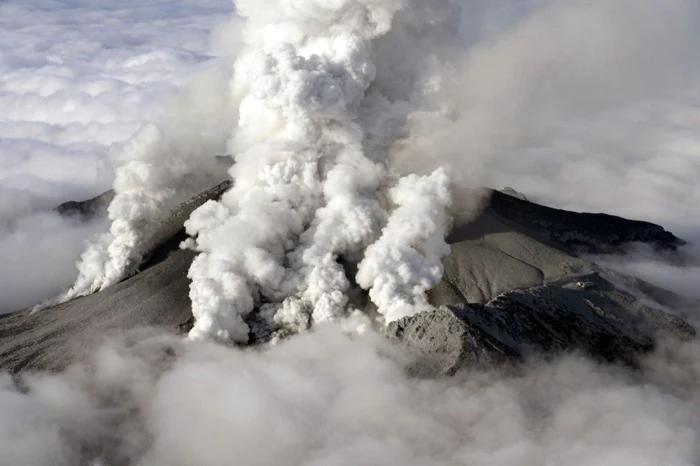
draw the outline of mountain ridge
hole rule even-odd
[[[632,294],[618,289],[600,273],[607,273],[591,262],[577,256],[582,253],[622,253],[624,244],[629,241],[643,242],[659,250],[673,253],[684,242],[658,225],[601,214],[583,214],[555,209],[530,202],[521,197],[492,190],[483,192],[485,201],[479,214],[467,220],[457,219],[448,239],[453,251],[444,259],[445,271],[443,281],[429,293],[430,303],[444,310],[461,306],[474,310],[481,306],[492,307],[510,293],[528,294],[542,286],[561,291],[578,283],[580,278],[596,276],[617,293],[625,297],[619,309],[629,310],[639,302]],[[155,326],[169,332],[182,333],[191,326],[192,318],[188,290],[187,271],[195,253],[178,247],[185,236],[183,224],[191,212],[206,201],[218,199],[232,184],[225,181],[179,205],[163,223],[149,243],[151,250],[136,274],[103,291],[37,312],[25,310],[0,319],[0,368],[14,372],[26,370],[60,370],[76,360],[104,334],[144,326]],[[106,193],[92,199],[63,207],[62,212],[96,213],[105,208]],[[587,345],[573,342],[566,349],[580,349]],[[591,297],[587,295],[574,306],[582,306]],[[684,334],[690,336],[695,331],[688,325]],[[425,313],[407,319],[423,319]],[[590,295],[591,290],[579,290]],[[277,329],[270,328],[268,335]]]

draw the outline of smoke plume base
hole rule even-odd
[[[200,253],[190,269],[192,306],[196,321],[191,334],[195,339],[208,336],[245,342],[250,329],[244,320],[262,300],[269,303],[264,309],[276,323],[298,331],[316,323],[338,320],[349,312],[347,294],[350,282],[338,260],[341,256],[360,257],[357,283],[367,289],[383,317],[391,319],[429,308],[425,294],[441,277],[440,259],[449,250],[444,240],[449,202],[446,173],[440,169],[424,177],[413,175],[397,181],[389,165],[389,150],[397,137],[415,87],[406,87],[403,94],[384,95],[382,79],[394,79],[395,70],[380,70],[377,45],[397,24],[408,33],[424,18],[395,16],[413,9],[415,5],[347,1],[336,5],[309,4],[303,10],[281,1],[274,15],[254,3],[240,2],[238,14],[247,20],[243,32],[245,45],[235,65],[232,83],[233,94],[240,97],[239,120],[230,145],[236,161],[231,173],[236,185],[217,203],[210,203],[197,210],[185,226],[194,240],[189,245]],[[417,68],[399,71],[415,83],[427,77]],[[396,209],[379,201],[378,194],[388,189]],[[453,6],[444,0],[434,6],[437,13]],[[315,34],[298,34],[309,25]],[[393,75],[380,77],[380,71],[390,71]],[[425,23],[426,29],[438,29]]]

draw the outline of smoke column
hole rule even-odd
[[[447,220],[445,207],[450,201],[447,179],[444,170],[438,169],[429,178],[410,175],[402,178],[390,193],[392,201],[399,206],[392,214],[380,238],[367,249],[357,275],[358,282],[363,288],[370,289],[370,297],[388,322],[414,314],[417,310],[430,308],[425,293],[438,284],[443,274],[441,258],[449,253],[449,247],[445,242],[444,236]]]
[[[133,138],[112,148],[111,157],[116,169],[116,178],[113,185],[115,196],[108,209],[111,226],[109,232],[99,235],[89,243],[78,264],[79,275],[73,287],[64,294],[37,307],[39,309],[98,291],[115,284],[135,272],[147,251],[142,250],[156,231],[159,225],[170,213],[170,209],[206,185],[201,179],[210,179],[214,158],[207,169],[202,168],[208,161],[193,157],[200,154],[200,149],[194,147],[183,152],[177,145],[180,140],[168,139],[157,125],[150,124],[143,127]]]
[[[244,20],[243,41],[246,45],[234,66],[232,93],[241,97],[239,120],[229,145],[236,162],[230,172],[235,184],[219,202],[209,202],[195,211],[185,226],[194,239],[188,245],[199,252],[189,272],[193,310],[196,322],[190,336],[247,341],[249,328],[243,319],[260,303],[278,324],[300,330],[316,322],[334,321],[348,314],[350,280],[338,258],[360,261],[367,250],[358,275],[360,285],[371,290],[370,295],[381,314],[390,319],[429,308],[424,294],[441,276],[440,258],[449,251],[444,241],[449,200],[447,175],[441,170],[424,177],[413,175],[399,181],[389,162],[390,149],[401,133],[407,114],[420,99],[421,88],[429,89],[429,62],[432,54],[408,58],[405,36],[416,35],[415,43],[436,39],[452,26],[454,7],[449,1],[432,2],[429,7],[417,2],[392,0],[296,1],[282,0],[264,3],[248,0],[237,2],[237,12]]]
[[[103,289],[115,284],[134,273],[141,263],[161,222],[167,219],[173,207],[209,186],[221,176],[216,173],[219,168],[214,155],[224,149],[234,112],[225,92],[225,82],[214,69],[208,69],[195,76],[186,94],[167,103],[164,109],[167,116],[159,124],[153,123],[143,126],[131,139],[111,146],[109,160],[115,172],[114,190],[115,196],[108,209],[111,226],[109,232],[97,236],[88,244],[78,264],[79,275],[73,287],[63,294],[36,307],[37,310]]]

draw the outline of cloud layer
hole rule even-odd
[[[214,44],[210,44],[210,30],[230,15],[232,6],[226,1],[194,2],[149,2],[125,1],[114,5],[77,0],[60,0],[53,2],[1,2],[0,11],[0,105],[4,110],[0,116],[0,226],[2,293],[1,313],[32,305],[69,287],[77,276],[75,265],[87,241],[95,232],[108,230],[108,224],[81,226],[42,213],[65,201],[87,199],[111,187],[115,177],[113,164],[108,155],[111,144],[127,139],[145,123],[162,120],[183,106],[191,96],[181,91],[187,83],[195,82],[188,92],[200,100],[212,99],[201,89],[216,88],[216,71],[210,71],[209,51],[215,46],[221,51],[227,39],[220,33]],[[49,244],[57,246],[53,251],[47,250]]]

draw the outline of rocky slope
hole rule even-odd
[[[519,360],[536,355],[551,355],[572,351],[582,352],[598,360],[608,362],[617,361],[634,365],[638,354],[654,350],[656,336],[667,334],[680,338],[689,338],[695,336],[695,329],[681,318],[669,312],[644,304],[632,295],[617,288],[609,281],[597,273],[565,279],[554,283],[505,292],[484,304],[464,303],[443,306],[436,311],[425,312],[390,323],[384,332],[387,337],[403,342],[416,356],[415,372],[424,375],[451,375],[465,365],[487,365],[506,361]]]

